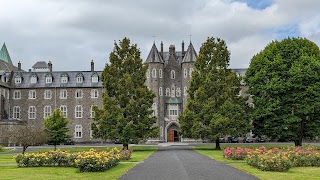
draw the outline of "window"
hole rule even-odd
[[[189,73],[190,79],[192,76],[193,68],[190,68]]]
[[[98,98],[98,96],[99,94],[97,89],[92,89],[91,92],[91,98]]]
[[[28,118],[31,119],[35,119],[36,117],[36,107],[34,106],[29,106],[28,114]]]
[[[166,88],[166,96],[169,97],[170,97],[170,89],[168,88]]]
[[[30,90],[28,96],[29,99],[36,99],[36,91],[34,90]]]
[[[82,74],[78,74],[76,77],[76,83],[83,83],[83,78]]]
[[[170,104],[169,106],[168,104],[169,116],[178,116],[178,104]]]
[[[68,76],[65,74],[61,76],[61,83],[68,83]]]
[[[187,78],[188,73],[186,67],[184,70],[184,78]]]
[[[45,90],[44,93],[44,99],[51,99],[52,97],[52,91],[50,90]]]
[[[157,116],[157,108],[156,103],[153,103],[152,107],[153,111],[153,116]]]
[[[81,105],[77,105],[76,107],[75,105],[75,118],[82,118],[82,106]]]
[[[77,89],[76,92],[75,97],[78,98],[82,98],[83,97],[82,90],[81,89]]]
[[[52,83],[52,76],[51,75],[47,75],[45,78],[46,83]]]
[[[147,73],[147,78],[150,78],[150,70],[148,68]]]
[[[51,115],[51,106],[45,106],[44,109],[44,118],[45,118]]]
[[[92,83],[98,83],[98,75],[97,74],[93,74],[92,77]]]
[[[20,107],[18,106],[14,106],[13,109],[13,119],[20,119]]]
[[[13,99],[21,99],[21,92],[19,90],[15,90],[13,93]]]
[[[181,97],[181,89],[178,87],[176,90],[176,95],[177,97]]]
[[[30,79],[30,83],[35,84],[37,83],[37,76],[36,75],[32,75]]]
[[[82,125],[76,125],[75,128],[75,138],[82,138]]]
[[[175,97],[175,87],[173,85],[171,88],[171,97]]]
[[[184,87],[184,96],[187,96],[187,87]]]
[[[60,90],[60,99],[67,99],[67,90]]]
[[[153,69],[152,72],[152,77],[155,78],[157,77],[157,73],[156,69]]]
[[[162,78],[162,69],[159,69],[159,78]]]
[[[22,78],[20,76],[16,76],[15,79],[15,83],[18,84],[22,82]]]
[[[65,105],[61,105],[60,108],[61,112],[63,113],[66,118],[67,116],[67,106]]]
[[[160,126],[160,136],[163,137],[163,128],[164,127]]]
[[[95,105],[91,105],[90,112],[90,117],[93,118],[95,117],[95,113],[94,108]]]
[[[163,92],[162,87],[159,87],[159,96],[163,96]]]
[[[173,69],[171,72],[171,77],[170,75],[171,79],[175,79],[175,71]]]

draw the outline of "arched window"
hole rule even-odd
[[[159,87],[159,96],[163,96],[163,92],[162,87]]]
[[[171,89],[171,97],[175,97],[175,86],[172,86]]]
[[[82,90],[81,89],[77,89],[75,95],[76,98],[82,98],[83,96]]]
[[[83,109],[81,105],[77,105],[76,107],[75,105],[75,118],[82,118],[82,113],[83,115],[82,111],[83,113]]]
[[[166,96],[169,97],[170,97],[170,89],[168,88],[166,88]]]
[[[98,98],[99,94],[97,89],[92,89],[91,92],[91,98]]]
[[[64,83],[68,83],[68,75],[65,73],[61,75],[61,81],[59,82]]]
[[[163,128],[164,127],[160,126],[160,137],[163,137],[164,132],[163,134]]]
[[[13,109],[13,119],[20,119],[20,107],[18,106],[14,106]]]
[[[181,96],[181,89],[178,87],[176,90],[176,96],[179,97]]]
[[[82,125],[76,125],[75,128],[75,138],[82,138]]]
[[[51,74],[47,74],[45,77],[45,83],[48,83],[46,84],[51,83],[52,83],[52,75]]]
[[[67,106],[65,105],[61,105],[60,108],[61,112],[63,113],[66,118],[67,116]]]
[[[44,118],[48,117],[49,116],[50,116],[52,111],[51,110],[51,106],[45,106],[44,109]]]
[[[98,83],[98,79],[99,79],[97,74],[93,74],[91,78],[92,78],[92,83]]]
[[[186,67],[184,70],[184,78],[187,78],[188,73]]]
[[[29,106],[28,114],[28,118],[31,119],[35,119],[36,117],[36,107],[34,106]]]
[[[153,111],[153,116],[157,116],[157,107],[156,103],[153,103],[152,107]]]
[[[14,90],[13,95],[13,99],[21,99],[21,94],[20,90]]]
[[[147,78],[150,78],[150,70],[148,68],[147,72],[147,76],[146,74]]]
[[[156,69],[152,69],[152,77],[155,78],[157,77],[157,73]]]
[[[78,75],[77,73],[76,79],[76,83],[83,83],[83,76],[80,72]]]
[[[171,72],[171,79],[175,79],[175,71],[173,69]]]
[[[189,73],[190,79],[192,76],[193,68],[190,68]]]
[[[34,73],[33,75],[31,75],[30,79],[30,83],[35,84],[37,83],[37,77]]]
[[[15,77],[15,82],[16,84],[20,84],[22,81],[21,75],[20,77],[19,75]]]
[[[162,78],[162,69],[159,69],[159,78]]]
[[[184,96],[187,96],[187,87],[184,87]]]

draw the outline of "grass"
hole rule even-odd
[[[260,179],[265,180],[285,179],[292,180],[299,180],[303,179],[314,180],[320,180],[320,167],[296,167],[292,168],[287,172],[278,172],[262,171],[256,168],[250,166],[246,164],[244,160],[230,160],[223,158],[223,150],[214,150],[214,147],[210,146],[199,146],[194,148],[195,151],[199,153],[221,162],[230,163],[229,165],[243,171],[248,173]],[[269,148],[280,147],[286,147],[289,145],[265,145],[265,147]],[[242,145],[239,147],[244,147],[257,148],[261,146],[253,145]],[[230,147],[232,146],[223,146],[220,148]],[[236,146],[240,146],[238,145],[233,145]]]
[[[38,180],[47,179],[93,179],[97,180],[102,179],[109,179],[107,180],[117,179],[127,172],[129,169],[133,168],[136,164],[134,162],[138,162],[142,161],[148,157],[157,150],[155,147],[149,146],[132,146],[128,148],[133,150],[132,158],[126,162],[133,162],[133,163],[121,163],[116,166],[105,172],[83,173],[78,173],[76,168],[56,167],[39,167],[23,168],[19,168],[15,166],[9,166],[11,164],[15,164],[15,160],[13,158],[14,154],[6,154],[0,153],[0,169],[1,179],[27,179],[25,180],[32,179]],[[105,149],[105,147],[70,147],[66,148],[60,148],[58,149],[73,152],[84,151],[88,150],[92,148],[97,149]],[[47,149],[48,148],[37,150],[31,152],[42,152],[50,150],[53,150],[53,148]],[[5,166],[6,163],[8,166]]]

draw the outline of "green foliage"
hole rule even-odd
[[[4,151],[3,145],[2,147],[0,144],[0,152]]]
[[[205,139],[216,140],[221,136],[230,135],[241,135],[249,131],[250,127],[248,113],[245,107],[246,105],[246,100],[238,95],[240,88],[240,78],[237,77],[236,73],[232,72],[229,67],[230,54],[224,41],[218,38],[208,38],[206,42],[201,46],[199,55],[194,64],[197,70],[193,72],[188,92],[189,96],[186,109],[180,117],[179,115],[179,121],[181,125],[181,132],[184,137],[201,138]]]
[[[59,108],[58,108],[54,110],[53,113],[44,120],[45,132],[46,132],[48,136],[49,142],[54,144],[56,150],[56,145],[66,141],[66,139],[70,137],[70,136],[68,133],[69,131],[67,127],[68,123],[68,121],[65,117],[63,113],[61,112]]]
[[[274,139],[286,139],[294,141],[296,145],[302,145],[302,138],[311,139],[320,135],[320,54],[319,47],[314,43],[306,39],[300,38],[288,38],[281,41],[275,41],[266,46],[265,49],[253,57],[246,73],[246,84],[250,87],[249,94],[253,95],[253,99],[255,106],[253,110],[253,117],[254,133],[258,135],[264,134]]]
[[[110,54],[110,64],[107,64],[104,69],[101,76],[105,90],[103,97],[103,108],[95,108],[95,117],[92,124],[93,135],[95,138],[110,139],[119,138],[123,144],[128,144],[130,140],[134,142],[138,142],[138,140],[158,135],[158,128],[155,127],[156,118],[152,116],[152,105],[155,94],[144,85],[146,79],[145,75],[148,67],[146,64],[142,64],[142,60],[140,57],[140,51],[137,47],[137,45],[131,45],[129,38],[124,38],[119,44],[115,43],[114,49]]]

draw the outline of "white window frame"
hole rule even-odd
[[[162,70],[163,69],[159,69],[159,78],[162,78],[163,75]]]
[[[32,84],[36,84],[37,82],[37,76],[33,75],[32,75],[30,79],[30,83]]]
[[[96,89],[91,89],[91,98],[98,98],[99,96],[99,91]]]
[[[52,111],[51,106],[45,106],[44,109],[44,118],[45,118],[51,115]]]
[[[64,83],[68,83],[68,76],[61,76],[61,81],[59,82]]]
[[[175,79],[175,71],[173,70],[171,70],[170,77],[171,79]]]
[[[61,105],[60,108],[60,110],[64,115],[66,118],[68,115],[67,110],[67,106],[65,105]]]
[[[181,90],[178,86],[178,88],[176,88],[176,95],[177,97],[181,97]]]
[[[75,126],[75,130],[74,137],[77,138],[82,138],[83,136],[83,129],[82,125],[77,125]]]
[[[162,87],[159,87],[159,96],[163,96],[163,91]]]
[[[13,119],[20,119],[20,106],[14,106],[13,109]]]
[[[192,73],[194,69],[192,68],[190,68],[189,71],[189,77],[191,78],[192,77]]]
[[[171,89],[171,97],[175,97],[175,86],[172,86]]]
[[[34,90],[30,90],[28,94],[28,99],[36,99],[36,91]]]
[[[48,85],[48,83],[52,83],[52,76],[46,76],[45,80],[46,79],[45,81]]]
[[[61,91],[60,89],[60,97],[59,95],[60,99],[67,99],[68,93],[66,89],[62,89]]]
[[[75,108],[75,118],[82,118],[83,116],[83,109],[82,105],[76,105]]]
[[[75,93],[75,98],[83,98],[83,91],[81,89],[77,89]]]
[[[16,76],[15,78],[15,82],[16,84],[20,84],[22,82],[22,78],[20,76]]]
[[[92,83],[98,83],[98,81],[99,79],[97,74],[93,74],[91,79]]]
[[[90,117],[93,118],[95,117],[95,113],[93,109],[94,106],[97,106],[95,105],[91,105],[90,110]]]
[[[187,68],[184,68],[184,78],[187,78],[188,74]]]
[[[184,90],[184,96],[187,96],[187,87],[185,85]]]
[[[21,91],[19,90],[14,90],[13,95],[13,99],[21,99]]]
[[[28,113],[28,119],[36,119],[36,107],[34,106],[29,106]]]
[[[168,107],[168,115],[172,117],[174,117],[178,116],[179,112],[179,109],[178,104],[169,104]]]
[[[45,90],[44,93],[44,99],[52,99],[52,91],[50,90]]]
[[[157,77],[157,71],[154,67],[152,70],[152,77],[155,78]]]
[[[150,70],[148,68],[147,72],[146,76],[148,77],[146,78],[150,78]]]
[[[83,76],[81,75],[77,75],[76,78],[76,83],[83,83]]]
[[[166,88],[166,97],[170,97],[171,92],[170,94],[170,88]]]

